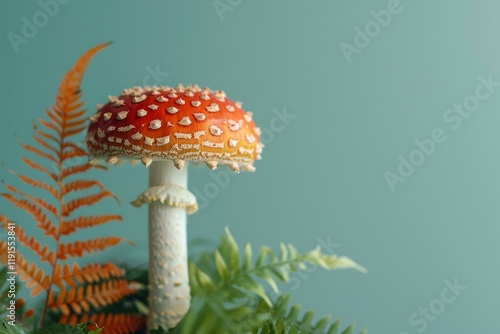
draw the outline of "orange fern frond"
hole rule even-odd
[[[101,238],[98,238],[85,241],[78,241],[70,243],[60,243],[58,249],[57,254],[57,258],[64,260],[70,257],[80,257],[84,255],[84,253],[92,253],[97,251],[101,251],[105,249],[116,245],[124,240],[123,238],[115,237],[105,237]]]
[[[106,188],[99,182],[95,180],[78,180],[70,182],[64,184],[62,192],[63,196],[66,195],[71,192],[75,191],[86,190],[96,186],[101,189],[101,190]]]
[[[24,163],[30,167],[31,168],[39,171],[44,173],[50,177],[53,181],[57,182],[58,178],[55,173],[51,172],[47,169],[43,167],[29,159],[25,157],[22,158],[22,159]]]
[[[39,257],[41,261],[47,262],[52,265],[55,260],[55,252],[51,251],[46,244],[43,248],[40,243],[34,237],[30,237],[26,235],[25,230],[18,225],[15,225],[15,230],[16,240],[24,246],[28,248],[32,251]]]
[[[144,327],[146,321],[146,317],[142,315],[122,313],[123,314],[95,313],[91,315],[87,314],[80,316],[73,314],[69,316],[62,316],[59,320],[60,323],[71,325],[75,325],[79,323],[90,322],[95,323],[99,328],[103,328],[102,334],[130,334],[138,332],[142,328]],[[97,328],[93,327],[90,330]]]
[[[61,290],[48,306],[52,309],[58,310],[64,315],[69,315],[72,311],[77,314],[80,314],[85,311],[89,310],[91,305],[94,308],[104,307],[111,304],[125,297],[135,293],[136,289],[130,285],[128,281],[124,279],[114,279],[105,281],[95,284],[89,284],[85,286],[71,287],[66,290]]]
[[[104,166],[92,164],[88,163],[83,165],[72,166],[64,168],[61,172],[61,178],[62,180],[66,179],[66,178],[76,174],[85,172],[93,168],[105,170],[108,169]]]
[[[62,127],[61,137],[63,140],[70,136],[78,133],[82,131],[84,127],[76,127],[68,121],[67,115],[73,116],[76,112],[77,113],[82,111],[77,109],[82,105],[78,102],[81,97],[80,90],[80,86],[83,74],[92,57],[98,52],[110,43],[106,43],[97,46],[89,50],[81,57],[77,61],[71,69],[66,73],[61,82],[59,87],[59,91],[56,97],[56,105],[53,109],[56,113],[60,113],[61,119],[61,129]]]
[[[31,152],[40,157],[46,158],[47,159],[54,163],[58,163],[58,159],[54,156],[48,153],[44,152],[37,148],[33,146],[25,144],[21,144],[22,147],[26,150]]]
[[[83,152],[75,150],[66,150],[65,152],[61,154],[61,160],[66,161],[66,160],[75,158],[88,156],[87,152]]]
[[[8,261],[8,245],[6,241],[0,240],[0,262],[2,265],[6,265]]]
[[[74,211],[84,206],[92,205],[100,201],[105,198],[109,197],[113,197],[117,200],[116,196],[111,192],[107,190],[103,190],[98,193],[75,199],[72,200],[67,203],[63,204],[62,213],[63,216],[68,216]]]
[[[53,141],[55,144],[60,145],[60,139],[50,134],[39,129],[36,123],[33,124],[33,129],[37,135],[46,139]]]
[[[21,174],[17,174],[15,171],[8,169],[8,171],[17,176],[21,181],[30,186],[39,188],[43,189],[53,196],[54,198],[58,198],[59,197],[59,193],[57,189],[56,189],[52,186],[45,183],[41,181],[35,180],[26,176]]]
[[[77,284],[85,284],[98,282],[101,280],[106,280],[112,278],[118,278],[123,277],[124,271],[112,263],[99,264],[95,263],[86,265],[80,268],[75,261],[71,266],[67,264],[63,265],[59,264],[55,267],[53,277],[53,283],[58,286],[61,290],[65,289],[65,284],[71,287],[75,287]]]
[[[63,235],[68,235],[74,232],[78,229],[87,228],[96,226],[112,221],[121,221],[122,217],[119,215],[101,215],[99,216],[84,216],[76,218],[69,220],[63,220],[60,226],[60,233]]]
[[[53,205],[44,200],[44,199],[33,196],[20,191],[16,188],[13,186],[9,185],[5,185],[5,188],[12,192],[29,201],[38,207],[53,215],[53,216],[57,216],[57,208]],[[4,196],[7,199],[12,202],[11,200]],[[6,194],[4,195],[9,195],[10,194]]]
[[[27,200],[23,199],[18,199],[10,194],[0,194],[3,197],[9,201],[15,206],[25,211],[31,215],[37,224],[37,228],[44,230],[44,234],[52,237],[57,240],[58,232],[58,228],[52,224],[51,220],[47,218],[47,217],[37,205],[33,204]]]
[[[62,261],[106,249],[123,241],[120,237],[105,237],[82,241],[63,243],[60,237],[72,234],[79,229],[92,227],[112,221],[121,221],[121,215],[103,215],[72,217],[73,213],[80,208],[95,204],[108,197],[118,198],[98,181],[82,179],[67,179],[92,169],[108,169],[104,166],[89,163],[87,149],[71,140],[72,136],[79,134],[85,129],[87,121],[80,86],[84,72],[92,57],[109,44],[101,44],[89,50],[75,62],[72,68],[62,77],[54,104],[45,111],[45,116],[33,124],[33,145],[21,144],[22,148],[43,160],[44,164],[39,164],[36,159],[24,157],[23,162],[32,169],[48,176],[50,184],[41,180],[12,172],[26,185],[45,190],[50,196],[36,197],[8,184],[4,185],[7,191],[0,196],[16,207],[30,214],[40,230],[55,240],[54,247],[50,247],[36,236],[30,237],[22,227],[16,225],[16,234],[18,242],[35,253],[41,261],[47,262],[50,266],[50,273],[45,273],[42,268],[30,262],[21,253],[16,253],[16,269],[33,297],[46,291],[45,305],[40,318],[42,324],[47,309],[59,310],[63,314],[68,315],[72,312],[82,314],[96,308],[107,306],[137,291],[124,277],[124,271],[113,264],[90,264],[80,268],[76,262],[71,265]],[[7,261],[8,244],[0,239],[0,261]],[[69,194],[88,191],[95,188],[95,193],[66,198]],[[0,226],[4,227],[8,221],[5,216],[0,215]]]
[[[46,128],[50,130],[53,130],[59,136],[57,137],[61,137],[61,131],[58,126],[52,123],[53,122],[46,121],[42,119],[38,119],[39,123]]]
[[[30,264],[22,255],[17,252],[16,257],[16,269],[20,276],[20,281],[26,281],[26,288],[31,289],[30,296],[33,297],[44,291],[48,291],[51,281],[49,276],[44,273],[43,269],[39,268],[36,264],[32,263]]]
[[[87,152],[81,147],[71,142],[64,142],[62,145],[62,149],[65,150],[74,150],[80,153],[81,154],[87,155]],[[84,120],[85,122],[88,120]]]

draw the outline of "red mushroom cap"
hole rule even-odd
[[[177,168],[182,168],[185,160],[205,163],[214,170],[218,163],[228,165],[235,171],[240,169],[254,170],[252,164],[260,155],[262,147],[259,140],[260,129],[255,126],[250,113],[242,110],[241,103],[229,100],[223,91],[212,91],[207,88],[202,90],[197,86],[179,86],[175,88],[165,87],[137,87],[125,89],[119,97],[108,96],[109,102],[103,106],[98,106],[98,111],[90,117],[90,123],[86,139],[91,155],[97,158],[108,158],[108,163],[116,163],[119,158],[130,159],[141,159],[144,164],[149,165],[150,161],[172,159]]]

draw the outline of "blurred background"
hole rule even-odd
[[[293,301],[315,310],[318,316],[329,313],[379,334],[493,333],[500,305],[499,278],[500,158],[500,44],[498,40],[500,3],[490,0],[472,1],[379,0],[367,2],[274,0],[103,1],[0,1],[0,95],[3,103],[0,137],[1,162],[18,172],[31,173],[21,160],[24,153],[17,142],[32,143],[32,122],[52,104],[62,75],[86,49],[109,40],[114,42],[91,61],[82,86],[89,117],[94,112],[96,103],[105,103],[107,96],[119,94],[123,88],[138,85],[172,85],[193,83],[225,90],[231,100],[242,101],[245,109],[253,112],[255,121],[264,131],[262,140],[266,145],[262,160],[256,163],[257,172],[235,175],[224,168],[212,172],[205,168],[190,167],[190,187],[200,200],[201,212],[189,217],[189,239],[208,239],[208,247],[215,244],[227,225],[239,243],[277,247],[280,242],[290,242],[303,251],[322,245],[326,252],[349,256],[370,270],[367,275],[354,271],[327,272],[320,270],[297,276],[282,291],[293,293]],[[121,199],[120,207],[110,199],[98,208],[103,212],[123,214],[124,221],[86,232],[82,237],[116,234],[135,241],[136,247],[126,244],[98,255],[98,259],[138,264],[147,262],[147,208],[134,208],[128,203],[147,187],[147,171],[141,166],[125,165],[94,174]],[[28,219],[2,199],[0,212],[25,225]],[[0,168],[0,179],[19,185],[14,176]]]

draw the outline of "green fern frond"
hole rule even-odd
[[[226,233],[221,239],[215,251],[204,253],[196,263],[190,263],[190,279],[193,298],[191,308],[179,327],[179,333],[214,333],[234,333],[242,328],[242,324],[251,323],[255,325],[258,316],[257,324],[262,324],[267,320],[265,314],[274,308],[272,299],[263,282],[267,283],[275,293],[279,293],[278,284],[288,282],[290,278],[289,273],[306,269],[306,265],[321,267],[328,270],[350,268],[362,271],[367,271],[347,257],[342,257],[323,253],[319,247],[305,253],[301,253],[291,245],[281,244],[279,254],[274,253],[269,247],[262,247],[254,260],[252,248],[249,243],[245,246],[242,254],[231,234],[227,228]]]
[[[0,316],[0,334],[29,334],[30,332],[25,328],[21,325],[15,322],[10,322],[4,318]]]
[[[292,333],[292,327],[299,332],[297,333],[320,334],[354,334],[355,325],[351,324],[342,330],[340,323],[340,318],[331,323],[330,316],[326,316],[315,322],[313,320],[314,316],[314,312],[308,311],[301,316],[301,305],[290,305],[291,296],[287,294],[278,297],[270,313],[271,321],[266,321],[249,332],[254,333],[265,333],[268,326],[272,331],[269,333]],[[367,330],[365,329],[358,334],[366,334]]]

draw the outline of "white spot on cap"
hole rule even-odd
[[[137,96],[133,96],[132,98],[132,102],[137,103],[139,103],[145,100],[148,97],[144,94]]]
[[[131,144],[129,140],[127,139],[124,140],[124,145],[126,146],[130,146]]]
[[[161,94],[162,93],[155,88],[151,93],[151,95],[152,95],[156,96]],[[160,102],[162,101],[157,101]]]
[[[174,107],[169,107],[168,106],[167,111],[170,114],[174,114],[178,112],[180,110]]]
[[[255,142],[255,137],[251,134],[247,134],[245,137],[245,138],[248,143],[252,143]]]
[[[194,95],[192,91],[188,90],[183,94],[187,97],[193,97]]]
[[[108,132],[114,131],[116,128],[115,126],[109,126],[107,129]]]
[[[179,105],[184,105],[185,103],[185,101],[181,98],[178,99],[174,102]]]
[[[104,138],[105,136],[105,135],[104,131],[100,128],[98,128],[97,131],[97,136],[100,138]]]
[[[163,136],[165,137],[161,137],[157,138],[157,146],[162,146],[168,144],[170,141],[170,136]]]
[[[169,100],[163,96],[158,96],[155,100],[158,102],[163,103],[163,102],[167,102]]]
[[[116,118],[118,120],[122,120],[126,118],[129,111],[120,111],[122,112],[118,112]]]
[[[242,107],[242,102],[236,101],[238,102],[235,102],[236,108],[237,106],[240,110]]]
[[[106,161],[107,164],[109,165],[116,164],[118,161],[119,160],[117,156],[115,155],[111,156],[109,156]]]
[[[229,167],[233,172],[238,173],[239,173],[240,169],[240,167],[237,163],[233,162],[229,164]]]
[[[250,171],[248,172],[253,172],[257,169],[251,164],[248,164],[245,166],[245,170]]]
[[[197,121],[202,121],[206,119],[206,115],[202,113],[193,113],[193,115]]]
[[[251,122],[252,120],[252,114],[253,116],[252,112],[245,112],[244,117],[247,122]]]
[[[115,140],[116,143],[121,143],[122,142],[122,138],[116,137]]]
[[[171,124],[168,120],[167,123],[168,128],[169,127],[173,127],[175,125]]]
[[[174,135],[177,139],[192,139],[192,134],[190,133],[181,133],[175,132]]]
[[[125,104],[124,101],[125,100],[117,99],[113,102],[113,106],[116,107],[123,106]]]
[[[187,116],[184,117],[177,123],[184,126],[187,126],[191,124],[192,123],[189,117]]]
[[[152,110],[157,110],[159,107],[157,105],[153,104],[149,105],[148,104],[148,108]]]
[[[101,104],[96,104],[96,110],[100,111],[102,109],[103,105]]]
[[[115,96],[108,95],[108,101],[112,103],[114,103],[118,98]]]
[[[255,133],[259,136],[261,135],[261,129],[259,127],[255,127],[254,129]]]
[[[181,144],[180,147],[181,151],[182,150],[192,149],[193,145],[194,144]]]
[[[251,154],[249,155],[253,154],[254,150],[252,149],[247,149],[243,147],[240,147],[238,151],[239,151],[240,154]]]
[[[161,120],[157,119],[150,121],[149,127],[150,129],[154,129],[155,130],[161,128]]]
[[[229,147],[233,147],[233,148],[237,146],[238,140],[230,139],[228,141]]]
[[[210,97],[207,93],[203,92],[200,94],[200,98],[204,100],[210,100]]]
[[[135,140],[139,140],[144,136],[141,133],[137,132],[135,134],[131,135],[131,139]]]
[[[214,142],[206,140],[204,142],[203,140],[201,144],[204,146],[212,148],[224,148],[224,144],[223,142],[219,143]]]
[[[214,95],[215,95],[215,98],[219,101],[224,102],[226,97],[226,95],[224,91],[220,90],[219,90],[217,91],[216,91]]]
[[[146,145],[150,145],[151,147],[154,143],[154,140],[156,139],[148,137],[145,136],[144,139],[144,144]]]
[[[143,116],[147,115],[147,111],[143,109],[139,109],[136,113],[137,116],[140,117],[145,117]]]
[[[141,149],[141,147],[137,145],[132,145],[132,149],[138,151],[142,150]]]
[[[95,114],[91,116],[89,117],[91,118],[89,118],[92,123],[96,123],[98,121],[98,117],[99,118],[101,113],[100,112]]]
[[[109,120],[111,118],[112,114],[111,112],[107,112],[103,114],[103,119],[105,120]]]
[[[218,104],[214,103],[213,103],[209,106],[205,107],[205,109],[209,112],[218,112],[220,110]]]
[[[170,92],[167,96],[170,98],[177,98],[178,96],[174,93],[176,92],[171,91],[173,92]]]
[[[191,105],[195,107],[199,107],[201,104],[201,102],[196,100],[192,100],[194,101],[191,101]]]
[[[227,122],[229,127],[231,131],[237,131],[241,128],[241,124],[233,120],[228,120]]]
[[[113,136],[111,136],[107,138],[109,142],[114,142],[115,141],[115,137]]]
[[[119,133],[120,132],[126,132],[131,130],[131,129],[135,128],[135,126],[131,124],[129,125],[124,127],[120,127],[117,129]]]
[[[225,107],[227,111],[232,112],[236,111],[235,110],[233,106],[231,105],[226,105]]]
[[[218,169],[217,168],[217,163],[218,165],[217,161],[216,161],[208,160],[210,161],[206,161],[206,163],[207,167],[208,167],[212,170]]]
[[[199,136],[205,135],[206,135],[206,134],[205,130],[198,130],[200,131],[196,131],[194,134],[194,139],[198,139],[201,137]]]
[[[215,136],[219,136],[223,133],[222,129],[221,129],[218,127],[214,125],[211,125],[209,128],[210,133]]]

